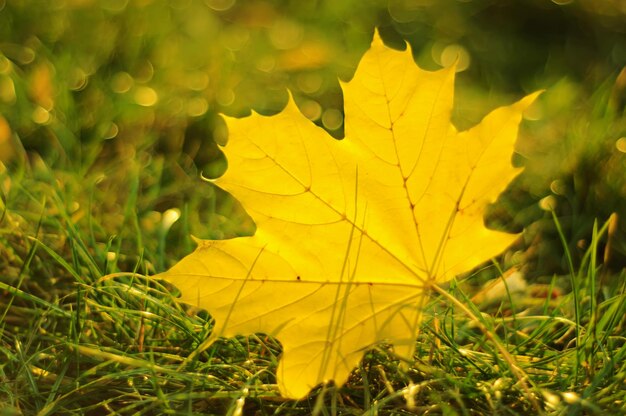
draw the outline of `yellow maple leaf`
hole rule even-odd
[[[268,118],[256,114],[244,119],[227,119],[230,136],[225,151],[229,164],[226,174],[215,182],[238,199],[254,219],[258,228],[254,236],[218,241],[200,241],[198,249],[161,276],[182,291],[181,301],[209,310],[216,322],[212,338],[259,332],[273,335],[282,343],[283,353],[277,371],[279,390],[285,397],[300,398],[321,382],[331,381],[342,386],[366,349],[381,341],[393,344],[397,354],[411,358],[421,313],[429,286],[469,270],[503,251],[518,236],[485,229],[482,211],[519,171],[510,162],[523,110],[536,98],[535,93],[510,106],[496,109],[474,128],[460,133],[449,123],[453,98],[454,68],[429,73],[416,66],[409,51],[389,50],[376,35],[369,51],[364,56],[352,81],[343,84],[346,139],[338,141],[303,117],[292,100],[280,114]]]

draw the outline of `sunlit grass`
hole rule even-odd
[[[172,297],[176,290],[148,277],[165,269],[193,249],[192,231],[204,238],[220,238],[251,233],[251,224],[239,206],[202,180],[199,172],[175,159],[152,155],[147,147],[130,158],[110,162],[104,169],[81,175],[71,167],[53,168],[36,156],[25,167],[2,170],[3,195],[0,216],[0,246],[3,272],[0,281],[0,403],[5,414],[258,414],[262,415],[415,414],[583,414],[624,412],[626,365],[626,286],[624,276],[604,267],[602,250],[610,252],[610,223],[595,226],[579,265],[572,264],[568,275],[554,275],[547,284],[529,282],[522,292],[505,277],[498,277],[507,289],[489,297],[474,287],[475,276],[465,277],[434,296],[426,308],[413,362],[402,362],[387,345],[372,348],[341,390],[330,384],[318,387],[307,399],[297,402],[280,398],[274,375],[281,352],[280,343],[261,334],[219,341],[206,350],[202,345],[213,329],[210,314],[179,305]],[[488,274],[498,276],[503,273],[493,264]],[[560,237],[567,253],[569,243],[561,231]]]
[[[155,256],[187,250],[189,246],[169,247],[175,242],[162,227],[163,218],[151,214],[150,206],[167,190],[130,194],[120,197],[119,235],[112,235],[104,213],[78,216],[62,194],[70,187],[78,204],[91,197],[77,178],[60,188],[58,181],[45,181],[38,188],[26,179],[16,177],[13,188],[29,183],[29,188],[6,197],[1,226],[3,247],[16,253],[0,285],[2,293],[0,334],[1,374],[0,401],[6,414],[259,414],[263,415],[406,414],[424,413],[443,414],[582,414],[624,410],[626,288],[623,284],[600,288],[602,265],[593,260],[597,242],[606,238],[606,226],[598,227],[581,268],[573,271],[572,284],[577,285],[577,292],[548,294],[540,298],[512,293],[490,303],[475,304],[465,279],[447,289],[448,296],[435,296],[425,311],[424,324],[417,341],[415,360],[406,367],[385,345],[372,349],[341,390],[331,384],[317,388],[307,399],[296,403],[279,397],[274,373],[281,350],[280,344],[262,334],[219,341],[203,352],[197,352],[213,327],[208,313],[189,309],[173,301],[169,288],[147,276],[176,260],[177,253],[157,261]],[[144,171],[135,179],[140,182],[152,172]],[[183,210],[179,223],[190,221]],[[624,275],[606,277],[624,281]],[[144,225],[152,218],[154,227]],[[21,221],[28,216],[37,221]]]
[[[294,1],[286,11],[264,2],[187,1],[171,7],[165,2],[63,2],[65,6],[0,1],[0,249],[0,415],[110,414],[115,415],[187,414],[271,415],[546,414],[555,415],[626,414],[626,276],[619,266],[624,257],[623,214],[614,230],[603,222],[611,212],[624,210],[624,81],[613,82],[623,64],[623,13],[614,1],[562,6],[541,1],[512,6],[499,27],[481,2],[431,2],[432,8],[410,8],[411,2],[314,2],[325,6],[314,13]],[[263,334],[220,340],[204,351],[203,344],[212,329],[210,314],[174,302],[175,289],[148,277],[166,269],[194,248],[192,237],[223,238],[252,233],[253,225],[237,203],[199,178],[219,175],[225,166],[214,141],[224,139],[216,113],[243,114],[253,109],[269,114],[281,109],[288,87],[311,120],[341,136],[341,100],[337,75],[349,79],[376,25],[388,43],[400,47],[411,40],[417,62],[434,67],[441,48],[461,47],[472,55],[469,68],[459,76],[456,121],[463,127],[524,89],[549,88],[535,118],[518,144],[526,160],[527,196],[512,192],[511,221],[524,226],[534,252],[524,257],[527,286],[516,289],[495,265],[451,284],[427,304],[413,362],[402,362],[387,345],[372,347],[344,387],[318,386],[307,399],[297,402],[280,398],[274,377],[282,346]],[[527,37],[516,25],[523,11],[532,22],[550,6],[552,18],[576,14],[575,35],[594,33],[594,37],[574,37],[575,48],[562,48],[561,37]],[[303,43],[293,50],[276,48],[304,36],[284,37],[282,32],[317,33],[317,43]],[[505,287],[497,297],[475,282],[494,275]],[[556,219],[536,203],[547,194],[558,203]],[[225,13],[206,8],[208,3],[242,6]],[[579,58],[582,54],[597,50],[597,61]],[[267,14],[250,14],[263,3]],[[265,16],[268,20],[262,24],[249,16]],[[98,14],[82,5],[96,3]]]

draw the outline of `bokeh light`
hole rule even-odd
[[[341,112],[337,109],[329,108],[324,111],[322,115],[322,122],[325,128],[329,130],[336,130],[340,128],[343,124],[343,116]]]
[[[153,106],[157,103],[158,99],[158,94],[153,88],[145,86],[137,86],[134,92],[134,99],[136,103],[142,106],[147,107]]]

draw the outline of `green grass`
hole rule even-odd
[[[162,270],[193,246],[184,236],[193,220],[186,208],[177,222],[167,230],[155,209],[169,189],[154,179],[155,170],[175,168],[162,163],[141,170],[131,166],[116,180],[129,182],[129,192],[116,194],[101,204],[94,203],[107,195],[96,183],[68,172],[54,172],[41,163],[37,171],[4,173],[2,179],[11,181],[10,190],[3,199],[0,242],[4,272],[0,282],[0,410],[6,415],[96,414],[185,414],[336,415],[436,414],[457,415],[490,414],[624,414],[626,395],[626,337],[626,286],[623,274],[607,275],[595,256],[597,243],[606,240],[607,226],[597,227],[582,263],[569,277],[573,290],[554,296],[534,296],[512,292],[490,303],[473,303],[472,277],[455,283],[428,304],[413,363],[403,363],[384,345],[369,351],[346,385],[337,390],[332,384],[318,387],[307,399],[297,402],[279,397],[274,374],[281,349],[279,342],[260,334],[219,341],[204,352],[197,351],[212,329],[211,317],[204,311],[191,310],[175,302],[168,287],[146,276]],[[554,293],[563,280],[555,276],[552,285],[530,285],[529,289]],[[237,227],[226,222],[220,228],[236,234]],[[110,206],[117,206],[114,217],[110,215]]]
[[[194,415],[387,415],[420,414],[467,415],[626,415],[626,222],[625,73],[623,14],[618,1],[576,2],[561,6],[542,0],[522,2],[422,2],[354,1],[298,1],[233,2],[232,10],[218,11],[221,1],[122,1],[8,2],[0,0],[0,313],[0,415]],[[320,386],[299,402],[280,398],[274,377],[282,346],[262,333],[218,341],[206,350],[203,344],[213,328],[210,315],[175,302],[176,289],[149,277],[168,268],[194,248],[193,238],[224,238],[253,233],[253,223],[233,199],[199,178],[219,175],[226,166],[216,144],[224,139],[218,112],[239,116],[253,109],[268,114],[279,111],[290,90],[301,105],[309,105],[312,120],[323,127],[323,111],[342,108],[337,75],[348,80],[375,27],[388,44],[400,47],[408,40],[418,63],[433,70],[445,45],[461,45],[472,57],[472,66],[458,76],[454,118],[461,128],[471,125],[490,108],[546,87],[535,121],[525,123],[519,142],[526,171],[499,201],[490,220],[524,233],[520,243],[502,257],[503,268],[520,267],[529,284],[521,292],[508,280],[498,296],[485,297],[484,280],[505,274],[495,262],[436,291],[425,309],[413,361],[403,362],[385,344],[369,350],[344,387]],[[295,29],[326,47],[326,62],[304,61],[302,67],[269,69],[268,62],[285,58],[282,31]],[[555,215],[540,208],[547,197],[556,205]],[[152,89],[160,98],[151,106],[142,94]],[[330,133],[341,137],[342,127]]]

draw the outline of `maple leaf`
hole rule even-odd
[[[478,126],[460,133],[449,123],[453,102],[454,67],[431,73],[416,67],[410,52],[388,49],[376,35],[370,49],[362,59],[352,81],[342,84],[345,104],[345,140],[337,141],[301,115],[292,99],[280,114],[268,118],[257,114],[243,119],[226,118],[231,138],[224,150],[230,167],[216,183],[239,200],[258,226],[254,236],[199,243],[198,249],[161,276],[182,291],[181,301],[208,310],[216,320],[212,339],[259,332],[276,336],[284,348],[277,371],[278,385],[282,396],[301,399],[317,384],[332,380],[341,387],[366,350],[381,340],[394,345],[395,354],[411,358],[423,305],[430,286],[466,271],[499,254],[518,237],[484,228],[483,212],[518,172],[510,161],[523,111],[536,98],[535,93],[512,105],[494,110]]]

